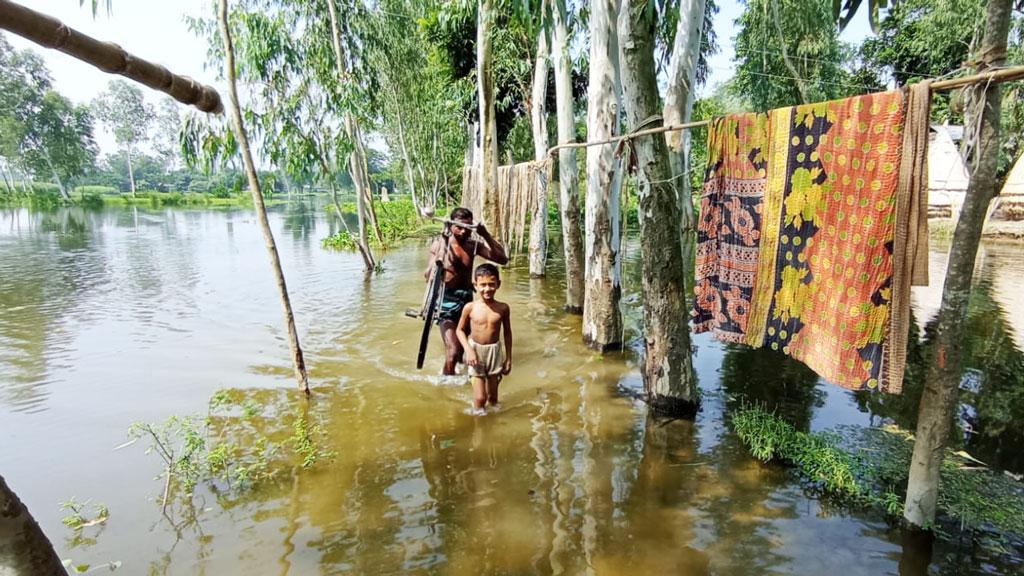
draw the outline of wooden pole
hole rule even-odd
[[[114,43],[100,41],[69,27],[54,17],[41,13],[8,0],[0,0],[0,29],[5,29],[47,48],[58,50],[92,65],[106,73],[119,74],[153,89],[166,93],[183,104],[194,106],[204,112],[218,114],[224,112],[221,98],[215,89],[186,76],[176,75],[163,66],[136,57]]]

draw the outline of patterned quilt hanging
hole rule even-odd
[[[892,306],[909,307],[909,276],[899,269],[896,276],[908,285],[894,303],[894,261],[902,262],[903,244],[896,251],[897,205],[900,171],[903,145],[905,94],[897,90],[847,99],[778,109],[765,113],[735,114],[714,120],[708,132],[708,153],[698,227],[694,319],[696,332],[711,331],[722,341],[775,348],[803,362],[827,380],[846,388],[900,392],[905,355],[897,353],[895,366],[889,351]],[[922,237],[915,228],[909,239],[912,245]],[[906,335],[895,340],[904,346]],[[908,329],[903,321],[896,331]]]

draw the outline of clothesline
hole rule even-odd
[[[1024,78],[1024,66],[1015,66],[989,72],[945,80],[933,81],[930,85],[931,92],[945,91],[969,85],[982,83],[995,84],[1012,81]],[[548,150],[549,157],[561,149],[582,148],[617,143],[643,136],[672,131],[676,131],[706,126],[712,122],[712,119],[703,120],[644,129],[599,141],[573,142],[556,145]]]

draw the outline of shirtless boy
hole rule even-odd
[[[446,253],[444,238],[438,237],[431,248],[431,259],[425,275],[428,281],[437,258],[441,256],[445,272],[445,285],[444,296],[439,313],[438,323],[446,351],[446,358],[442,374],[447,375],[455,375],[455,365],[463,359],[463,346],[455,334],[464,306],[473,300],[473,279],[472,274],[475,254],[501,265],[508,263],[508,257],[503,246],[493,238],[482,222],[476,225],[476,233],[482,238],[483,242],[474,240],[470,229],[454,225],[450,227],[452,236]],[[465,208],[455,208],[451,213],[451,221],[473,226],[473,213]]]
[[[470,369],[474,396],[474,408],[479,414],[486,404],[498,405],[498,388],[503,375],[509,374],[512,368],[512,337],[509,305],[495,300],[495,294],[500,286],[499,272],[496,266],[482,263],[474,272],[474,285],[481,298],[466,305],[462,312],[456,334],[465,351],[466,362]],[[501,341],[503,336],[504,346]]]

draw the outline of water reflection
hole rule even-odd
[[[640,388],[635,345],[620,354],[595,355],[580,346],[579,318],[561,313],[564,291],[557,254],[548,279],[529,279],[524,258],[503,273],[501,295],[512,307],[517,368],[502,385],[502,411],[482,418],[468,416],[469,388],[437,384],[441,348],[434,333],[424,372],[413,368],[420,326],[400,313],[421,300],[425,246],[413,243],[388,253],[384,273],[365,276],[357,254],[320,250],[318,239],[339,225],[309,202],[276,208],[271,214],[312,376],[313,400],[306,404],[294,390],[276,294],[259,229],[249,211],[121,210],[0,214],[0,436],[13,439],[0,454],[1,464],[50,535],[64,533],[54,503],[72,494],[107,503],[113,515],[94,544],[74,546],[65,539],[62,555],[98,565],[115,557],[133,574],[482,573],[595,574],[644,572],[739,575],[773,573],[925,574],[928,569],[971,571],[973,567],[943,560],[952,550],[927,550],[874,517],[831,509],[806,493],[790,470],[755,461],[728,427],[729,412],[746,402],[767,403],[803,430],[849,396],[828,386],[802,365],[774,351],[722,346],[699,335],[695,362],[705,402],[696,422],[655,420],[630,396]],[[200,488],[192,506],[177,505],[167,519],[160,514],[159,462],[135,448],[112,452],[133,420],[161,421],[171,414],[204,414],[213,391],[224,388],[238,401],[260,406],[260,415],[222,414],[210,421],[213,433],[230,428],[271,438],[284,452],[276,479],[240,493],[220,484]],[[977,408],[971,450],[991,450],[993,461],[1012,467],[1020,432],[1022,358],[1006,303],[1005,255],[986,259],[968,320],[969,350],[979,391],[963,393]],[[860,409],[911,426],[927,348],[916,337],[904,396],[858,396]],[[338,454],[303,470],[289,443],[294,410],[323,425],[323,445]],[[637,246],[625,244],[625,337],[635,344],[640,321]]]
[[[994,287],[992,268],[984,270],[971,295],[967,317],[964,322],[964,359],[966,371],[961,386],[959,410],[953,417],[958,430],[953,439],[955,446],[963,446],[978,458],[992,466],[1017,472],[1024,472],[1024,456],[1019,448],[1024,440],[1024,423],[1019,416],[1024,413],[1024,354],[1015,342],[1015,334]],[[935,324],[934,320],[925,325],[922,335],[916,326],[912,327],[907,369],[903,393],[898,396],[857,393],[858,404],[877,418],[890,420],[902,427],[913,430],[916,426],[918,408],[932,352]]]

